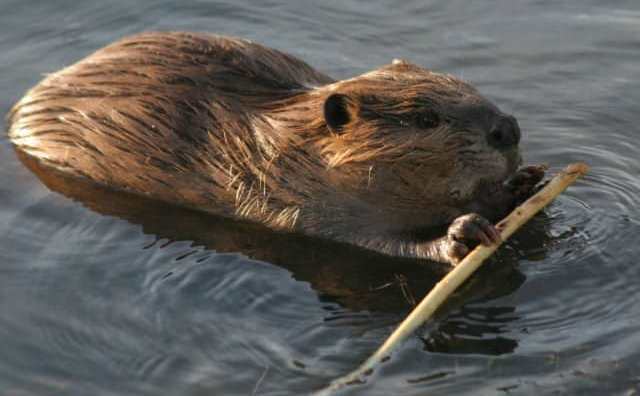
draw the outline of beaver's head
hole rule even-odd
[[[503,113],[468,84],[451,76],[435,73],[402,60],[352,79],[338,82],[318,89],[317,93],[324,95],[322,122],[328,133],[315,141],[315,147],[326,162],[332,181],[339,185],[339,190],[347,190],[366,201],[373,201],[377,205],[413,211],[423,208],[427,211],[435,206],[461,208],[492,193],[515,170],[521,161],[519,152],[520,130],[514,117]]]

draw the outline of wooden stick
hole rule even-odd
[[[472,251],[450,272],[438,283],[387,339],[381,347],[357,369],[351,373],[335,380],[326,388],[322,390],[317,394],[329,394],[352,382],[361,381],[363,376],[369,374],[380,361],[391,353],[394,348],[411,334],[430,317],[449,295],[453,293],[501,244],[505,240],[562,192],[579,177],[585,174],[589,168],[585,163],[575,163],[568,166],[558,174],[544,187],[497,224],[496,228],[500,231],[501,242],[489,246],[479,245]]]

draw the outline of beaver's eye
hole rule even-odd
[[[435,112],[431,111],[424,111],[417,114],[416,119],[416,124],[419,128],[426,129],[430,129],[434,128],[439,125],[440,121],[439,115]]]

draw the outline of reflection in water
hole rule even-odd
[[[448,270],[447,265],[400,258],[392,258],[352,246],[298,235],[274,232],[258,225],[234,221],[121,192],[113,191],[41,166],[38,161],[18,152],[19,158],[51,189],[79,201],[89,208],[102,214],[118,217],[142,226],[145,233],[155,235],[157,243],[169,241],[189,241],[220,253],[240,252],[251,258],[275,264],[290,271],[295,279],[309,283],[324,301],[335,302],[352,311],[399,312],[406,313],[423,297]],[[518,318],[504,313],[514,312],[515,307],[501,307],[475,308],[464,307],[433,330],[425,341],[425,350],[442,352],[489,354],[493,355],[513,352],[518,341],[500,336],[509,322]],[[453,296],[441,311],[440,316],[460,307],[470,300],[484,301],[512,293],[524,282],[525,277],[516,267],[516,255],[500,254],[500,260],[489,263]],[[542,245],[544,241],[528,232],[525,239]],[[344,312],[333,312],[326,320],[344,317]],[[538,229],[536,235],[546,235]]]

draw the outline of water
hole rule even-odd
[[[515,237],[441,312],[438,318],[405,343],[363,384],[346,387],[344,395],[474,395],[637,394],[640,390],[640,299],[638,294],[640,235],[637,127],[640,121],[640,5],[633,1],[608,2],[573,0],[557,3],[538,1],[403,1],[391,6],[374,1],[266,2],[83,1],[0,1],[0,113],[5,114],[13,103],[43,76],[124,35],[145,30],[197,30],[247,37],[294,54],[336,78],[352,76],[399,58],[464,77],[518,119],[525,135],[523,147],[528,163],[549,163],[553,172],[578,159],[593,166],[589,176],[573,187]],[[303,238],[267,234],[248,226],[115,194],[43,175],[41,181],[21,163],[4,134],[0,137],[0,395],[213,395],[303,395],[352,370],[374,351],[409,310],[411,299],[420,299],[443,273],[439,268],[429,269]]]

